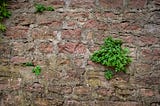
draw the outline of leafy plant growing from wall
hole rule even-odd
[[[104,40],[104,44],[101,46],[100,50],[95,51],[91,57],[91,60],[94,62],[96,62],[108,67],[107,71],[106,69],[105,71],[105,75],[104,75],[106,79],[111,79],[113,77],[114,73],[119,72],[121,71],[126,72],[126,67],[130,62],[131,64],[131,58],[127,55],[129,54],[129,50],[126,48],[122,48],[122,40],[118,39],[114,39],[111,37],[109,37]]]
[[[6,0],[0,0],[0,29],[1,31],[5,31],[6,29],[5,25],[2,24],[3,19],[5,18],[9,18],[11,16],[11,12],[9,11],[8,11],[7,7]]]
[[[36,12],[38,13],[42,13],[44,11],[54,11],[54,8],[50,6],[46,7],[45,5],[41,4],[35,4]]]
[[[32,69],[33,74],[34,73],[36,74],[34,75],[38,75],[36,76],[40,75],[41,71],[41,67],[38,65],[36,66]]]
[[[27,63],[23,63],[22,66],[24,66],[33,67],[32,72],[35,73],[36,76],[40,75],[41,71],[41,67],[38,65],[35,66],[32,62],[25,62]]]

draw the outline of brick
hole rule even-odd
[[[72,0],[71,5],[70,3],[70,7],[76,7],[77,9],[77,7],[90,8],[94,6],[94,0]]]
[[[155,49],[154,48],[152,52],[153,54],[153,60],[160,60],[160,49],[156,48]]]
[[[36,83],[26,85],[25,89],[28,91],[33,92],[42,92],[44,89],[43,85],[39,83],[35,82]]]
[[[14,23],[19,25],[26,26],[24,25],[29,26],[31,23],[32,25],[35,21],[35,14],[17,14],[19,15],[15,16],[14,21],[15,19]]]
[[[99,22],[95,20],[88,20],[84,25],[83,27],[86,28],[91,29],[95,29],[106,30],[108,27],[105,23]]]
[[[64,6],[65,4],[66,3],[62,0],[55,0],[51,1],[51,3],[47,4],[53,6],[55,8],[59,8]]]
[[[66,53],[66,52],[70,53],[74,53],[76,47],[78,43],[73,43],[69,42],[64,44],[60,44],[58,45],[59,49],[59,53],[60,52]]]
[[[99,0],[101,6],[105,8],[110,8],[108,9],[113,8],[111,9],[122,8],[123,6],[123,0]]]
[[[82,59],[75,59],[74,63],[75,63],[76,66],[81,67],[83,64],[84,60]]]
[[[27,37],[28,31],[28,27],[22,26],[16,26],[8,28],[7,29],[5,35],[10,38],[16,39],[20,38],[19,39],[23,38],[27,38],[28,36]]]
[[[90,94],[91,90],[89,87],[79,86],[77,87],[75,87],[74,90],[74,94],[79,95],[86,95]]]
[[[16,56],[11,58],[11,62],[14,64],[19,64],[28,62],[28,60],[24,57]]]
[[[143,45],[147,45],[156,44],[159,40],[159,39],[153,36],[140,36],[142,37],[138,38],[138,42],[136,43],[140,42],[138,43],[143,46]]]
[[[129,3],[129,7],[132,8],[141,8],[139,9],[143,8],[144,8],[144,7],[147,2],[147,0],[130,0]]]
[[[64,17],[68,19],[76,20],[77,21],[78,19],[78,22],[82,22],[82,25],[84,21],[85,23],[88,18],[89,18],[90,14],[89,12],[68,12],[66,13],[65,13]]]
[[[116,102],[108,101],[97,101],[97,105],[95,106],[143,106],[143,104],[138,102],[129,102],[131,101],[125,102],[120,102],[114,101]]]
[[[142,96],[149,97],[154,95],[153,91],[150,89],[140,89],[140,92]]]
[[[152,61],[154,56],[151,49],[142,49],[141,53],[143,53],[141,55],[143,59],[143,61],[150,62]]]
[[[62,33],[62,37],[61,35],[62,39],[73,39],[77,40],[81,38],[81,29],[77,28],[79,29],[67,30],[63,30]]]
[[[38,106],[48,106],[49,104],[50,103],[46,100],[42,98],[36,98],[36,100],[34,100],[34,104]]]
[[[53,31],[53,30],[47,27],[43,27],[41,28],[33,28],[31,31],[31,35],[33,39],[54,39],[57,34],[57,31]]]
[[[39,47],[39,50],[43,53],[52,53],[53,51],[53,44],[51,43],[41,43]]]
[[[111,96],[113,92],[111,89],[104,88],[100,88],[96,91],[97,93],[98,94],[104,96]]]
[[[59,29],[61,26],[63,17],[59,14],[53,14],[55,13],[51,14],[50,12],[45,12],[45,13],[38,15],[37,14],[36,20],[37,24],[42,25],[52,26],[53,29]]]
[[[123,41],[123,42],[127,43],[132,44],[135,42],[136,38],[137,37],[130,35],[126,35],[128,36],[123,36],[121,37]]]
[[[66,87],[62,87],[62,93],[65,94],[71,94],[72,92],[72,87],[64,86]]]
[[[71,100],[66,100],[64,104],[64,106],[82,106],[80,102],[79,101]]]
[[[113,13],[109,12],[105,12],[104,15],[106,18],[112,18],[113,19],[118,17]]]
[[[85,54],[87,50],[86,51],[86,46],[82,44],[78,44],[75,50],[75,53],[80,54]]]
[[[17,90],[21,88],[22,80],[21,78],[16,78],[18,79],[13,78],[15,79],[10,79],[10,86],[9,87],[14,90]]]

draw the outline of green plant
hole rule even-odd
[[[24,65],[22,66],[33,66],[35,65],[31,62],[27,62],[22,64]]]
[[[101,46],[100,50],[94,52],[92,56],[91,55],[91,60],[94,62],[101,63],[101,64],[106,66],[111,69],[105,71],[105,78],[107,79],[111,79],[113,76],[115,72],[117,72],[121,71],[126,72],[126,66],[131,62],[131,58],[128,56],[129,52],[130,51],[126,48],[122,48],[121,45],[122,47],[122,41],[119,39],[114,39],[111,37],[109,37],[104,40],[104,44]]]
[[[41,67],[38,65],[36,66],[32,69],[33,74],[34,73],[36,74],[34,75],[38,75],[36,76],[40,75],[41,71]]]
[[[35,4],[36,12],[42,13],[44,11],[54,11],[54,8],[49,6],[49,7],[44,6],[43,4]]]
[[[49,6],[49,7],[46,8],[47,11],[54,11],[54,8]]]
[[[5,31],[6,29],[6,28],[1,22],[2,22],[4,18],[9,18],[11,16],[11,12],[9,11],[8,11],[7,7],[6,0],[1,0],[0,2],[0,29],[1,31]]]
[[[0,23],[0,30],[4,32],[5,30],[6,32],[6,26]]]

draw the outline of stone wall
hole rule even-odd
[[[1,35],[0,48],[0,105],[3,106],[160,106],[160,0],[9,0],[9,8],[12,12],[12,16],[4,22],[7,27],[7,31]],[[104,78],[104,71],[105,67],[90,61],[89,57],[94,51],[98,49],[103,42],[103,39],[110,35],[124,40],[124,47],[128,47],[131,51],[130,56],[132,57],[133,61],[128,69],[127,74],[122,73],[118,73],[114,78],[109,81]],[[54,6],[56,11],[46,11],[40,14],[35,12],[34,3],[40,3],[49,6]],[[42,67],[42,73],[38,76],[31,72],[33,67],[26,67],[21,65],[26,62],[31,62]]]

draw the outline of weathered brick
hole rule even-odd
[[[130,0],[129,3],[129,7],[132,8],[144,8],[145,4],[146,6],[147,0]]]
[[[11,58],[11,62],[14,64],[19,64],[28,62],[28,59],[24,57],[16,56]]]
[[[66,100],[64,104],[64,106],[82,106],[80,102],[79,101],[71,100]]]
[[[113,9],[118,8],[122,8],[123,6],[123,0],[99,0],[101,6],[105,8],[110,8],[108,9],[112,8]]]
[[[55,8],[59,8],[64,6],[65,5],[65,1],[61,0],[54,0],[50,2],[49,5],[53,6]]]
[[[149,97],[154,95],[153,90],[149,89],[140,89],[140,92],[142,96]]]
[[[47,28],[49,27],[44,27],[40,28],[33,28],[31,31],[31,37],[34,39],[54,39],[57,34],[57,31],[52,31],[54,30]]]
[[[107,106],[105,105],[110,106],[143,106],[143,104],[138,102],[128,102],[130,101],[126,102],[119,102],[105,101],[97,101],[96,105],[97,104],[96,106]]]
[[[105,88],[99,88],[98,90],[97,88],[97,92],[96,90],[97,94],[104,96],[111,96],[113,92],[113,90]]]
[[[75,53],[80,54],[85,54],[86,52],[86,46],[82,44],[79,43],[76,48],[75,51]]]
[[[49,103],[46,99],[40,98],[36,98],[38,99],[34,100],[34,104],[40,106],[48,106],[49,104]]]
[[[28,31],[28,27],[22,26],[15,26],[7,28],[7,30],[5,34],[6,36],[10,38],[16,39],[20,38],[19,39],[23,38],[27,38],[28,36],[27,35]]]
[[[63,17],[62,16],[58,14],[53,14],[55,13],[52,14],[48,12],[45,13],[40,15],[37,15],[36,20],[37,24],[42,25],[46,25],[50,26],[54,29],[59,29],[61,26]]]
[[[58,45],[59,47],[59,52],[65,52],[63,53],[69,52],[70,53],[74,53],[76,47],[78,43],[75,43],[69,42],[64,44],[60,44]]]
[[[74,90],[74,94],[79,95],[86,95],[90,94],[91,90],[89,87],[79,86],[77,87],[75,87]]]
[[[89,20],[84,24],[84,28],[93,29],[106,30],[108,26],[107,25],[107,24],[100,22],[99,22],[95,20]]]
[[[71,5],[70,3],[70,7],[76,7],[77,9],[77,7],[90,8],[94,6],[94,0],[72,0]]]
[[[72,87],[66,86],[64,87],[62,87],[62,93],[65,94],[71,94],[72,92]]]
[[[19,25],[26,26],[24,25],[29,26],[31,23],[32,25],[35,21],[35,14],[19,14],[21,15],[17,14],[19,15],[15,16],[14,21],[15,19],[14,23]]]
[[[154,44],[158,42],[159,40],[159,39],[153,36],[142,36],[138,38],[137,43],[141,46]]]
[[[61,35],[62,39],[73,39],[77,40],[81,38],[81,29],[77,28],[79,29],[67,30],[63,30],[62,33],[62,37]]]
[[[44,53],[52,53],[53,51],[53,44],[51,43],[41,43],[39,47],[39,50]]]

